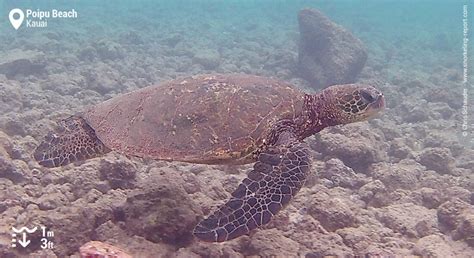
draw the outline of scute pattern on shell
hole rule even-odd
[[[238,164],[252,162],[254,158],[251,153],[263,144],[263,140],[275,121],[285,118],[293,118],[300,114],[304,99],[304,94],[287,83],[267,78],[248,75],[202,75],[174,80],[161,85],[144,88],[112,99],[97,105],[83,113],[83,117],[94,129],[99,139],[109,148],[129,155],[166,160],[175,160],[199,163],[216,164],[221,162]]]

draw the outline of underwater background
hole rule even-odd
[[[3,0],[0,7],[0,257],[40,256],[49,257],[80,257],[79,248],[92,240],[111,244],[134,257],[240,257],[253,255],[287,257],[409,255],[444,257],[471,257],[474,253],[474,196],[473,107],[464,103],[466,98],[471,102],[472,82],[463,83],[463,6],[467,5],[468,15],[467,25],[472,28],[471,7],[467,1],[249,1],[245,0],[109,1],[15,1]],[[387,107],[383,115],[370,121],[330,128],[307,140],[315,157],[312,176],[287,208],[281,211],[270,224],[252,234],[219,244],[200,242],[192,237],[193,226],[226,200],[252,166],[213,166],[132,158],[113,153],[72,166],[50,169],[41,167],[32,157],[35,148],[57,121],[117,95],[176,78],[205,73],[246,73],[282,79],[308,92],[320,91],[324,86],[313,84],[302,78],[298,63],[299,32],[298,13],[305,8],[317,9],[361,40],[367,52],[367,62],[355,81],[374,85],[385,93]],[[40,10],[76,10],[78,18],[58,19],[48,18],[46,28],[27,28],[26,21],[15,31],[7,17],[13,8]],[[12,227],[30,227],[44,225],[55,234],[46,240],[55,243],[53,248],[42,248],[42,235],[32,234],[28,247],[12,246]],[[468,55],[467,75],[472,74],[472,55]]]

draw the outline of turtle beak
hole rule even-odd
[[[375,101],[372,102],[369,106],[367,111],[368,117],[368,118],[372,118],[376,117],[382,113],[382,112],[385,108],[385,100],[383,94],[380,93],[377,97]]]
[[[379,111],[381,111],[385,109],[385,100],[383,94],[380,94],[377,98],[372,105],[375,109],[379,109]]]

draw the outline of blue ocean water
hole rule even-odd
[[[91,35],[116,36],[125,31],[132,31],[156,41],[170,33],[175,32],[187,37],[192,36],[195,42],[225,40],[225,34],[256,36],[265,36],[270,33],[277,38],[291,32],[297,32],[297,22],[296,15],[299,10],[310,7],[319,9],[338,23],[350,29],[367,44],[376,41],[408,41],[405,45],[420,46],[414,43],[429,42],[441,34],[446,35],[448,47],[456,47],[456,41],[462,34],[462,9],[463,1],[364,1],[363,5],[360,1],[207,1],[140,1],[136,3],[123,1],[2,1],[2,17],[8,17],[8,12],[14,8],[37,10],[66,9],[75,9],[79,14],[76,20],[50,20],[49,27],[41,30],[22,29],[16,32],[9,41],[14,45],[14,40],[23,34],[30,34],[57,30],[82,32]],[[11,33],[8,19],[1,20],[3,35]],[[67,37],[63,41],[67,42]]]
[[[22,46],[35,45],[34,48],[40,48],[43,43],[35,41],[35,36],[50,33],[59,33],[55,43],[61,45],[56,49],[50,49],[54,53],[68,47],[70,52],[94,41],[105,39],[114,42],[138,37],[140,44],[128,44],[124,50],[127,58],[134,58],[134,53],[139,53],[151,57],[156,57],[155,61],[171,55],[162,52],[171,51],[186,52],[195,49],[213,49],[219,52],[224,63],[236,62],[241,71],[254,73],[258,71],[260,66],[265,66],[265,55],[283,53],[294,56],[297,51],[298,39],[297,12],[306,7],[318,8],[336,22],[350,30],[365,43],[369,52],[369,64],[378,58],[389,56],[390,60],[386,60],[388,66],[405,70],[421,70],[428,72],[437,65],[459,65],[462,53],[462,10],[463,1],[363,1],[276,1],[140,1],[136,3],[123,1],[3,1],[1,12],[3,17],[8,17],[8,11],[15,7],[36,11],[55,9],[76,9],[78,18],[68,19],[48,19],[48,28],[26,28],[25,24],[17,31],[12,30],[7,19],[0,20],[4,50]],[[178,50],[158,49],[160,42],[179,40]],[[154,65],[165,70],[176,60],[172,58]],[[239,63],[244,54],[251,60],[249,67]],[[183,73],[195,72],[182,67]],[[257,44],[253,50],[248,44]],[[239,69],[233,69],[236,73]]]
[[[67,36],[74,33],[79,40],[83,36],[115,40],[126,32],[132,32],[142,38],[146,44],[156,43],[172,34],[178,34],[189,45],[195,47],[205,47],[232,51],[232,46],[247,38],[265,47],[278,46],[278,50],[295,50],[298,33],[296,14],[303,8],[309,7],[318,8],[338,23],[351,30],[367,44],[369,51],[388,51],[380,48],[391,46],[399,50],[399,56],[405,60],[404,66],[413,68],[415,64],[421,69],[431,67],[433,63],[449,62],[448,58],[459,58],[460,51],[453,50],[461,48],[462,24],[462,1],[363,1],[285,1],[185,1],[141,1],[134,3],[125,1],[3,1],[2,17],[8,17],[8,12],[14,7],[33,10],[68,9],[74,8],[78,13],[78,18],[70,20],[64,19],[49,20],[48,28],[38,29],[29,29],[24,26],[19,31],[12,31],[7,18],[1,21],[5,47],[12,47],[22,43],[16,40],[31,38],[38,34],[57,31],[65,34],[60,42],[65,45],[78,43],[76,38]],[[432,48],[438,48],[451,51],[439,51],[432,54],[427,52]],[[128,51],[147,51],[137,46]],[[419,56],[419,64],[409,62]]]

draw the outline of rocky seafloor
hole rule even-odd
[[[308,140],[314,155],[314,173],[288,207],[279,213],[270,224],[250,235],[223,243],[204,243],[193,238],[191,232],[196,223],[228,198],[251,166],[212,166],[131,158],[115,153],[63,168],[51,169],[40,167],[32,158],[32,153],[44,135],[55,125],[54,121],[79,111],[83,108],[119,94],[181,76],[214,72],[239,72],[270,76],[289,81],[306,90],[312,90],[309,83],[300,78],[297,70],[298,30],[294,12],[294,22],[277,29],[274,24],[280,17],[271,15],[255,20],[233,20],[226,23],[213,23],[211,18],[181,20],[167,16],[174,25],[139,20],[140,27],[154,32],[139,34],[133,24],[118,26],[116,31],[92,21],[83,21],[82,30],[72,26],[54,30],[40,30],[30,33],[19,31],[13,40],[4,34],[0,35],[2,45],[0,63],[0,223],[0,258],[32,255],[50,257],[79,257],[79,246],[92,240],[110,243],[137,257],[193,257],[294,256],[317,257],[335,255],[470,257],[474,256],[474,151],[459,138],[461,116],[461,74],[457,49],[449,44],[449,35],[422,33],[412,37],[380,36],[383,29],[371,25],[370,18],[349,20],[348,25],[367,47],[368,61],[357,81],[373,84],[384,92],[388,107],[383,115],[370,121],[327,129]],[[41,250],[38,236],[32,236],[32,244],[25,249],[11,248],[11,226],[44,225],[53,230],[55,247],[51,250]]]

